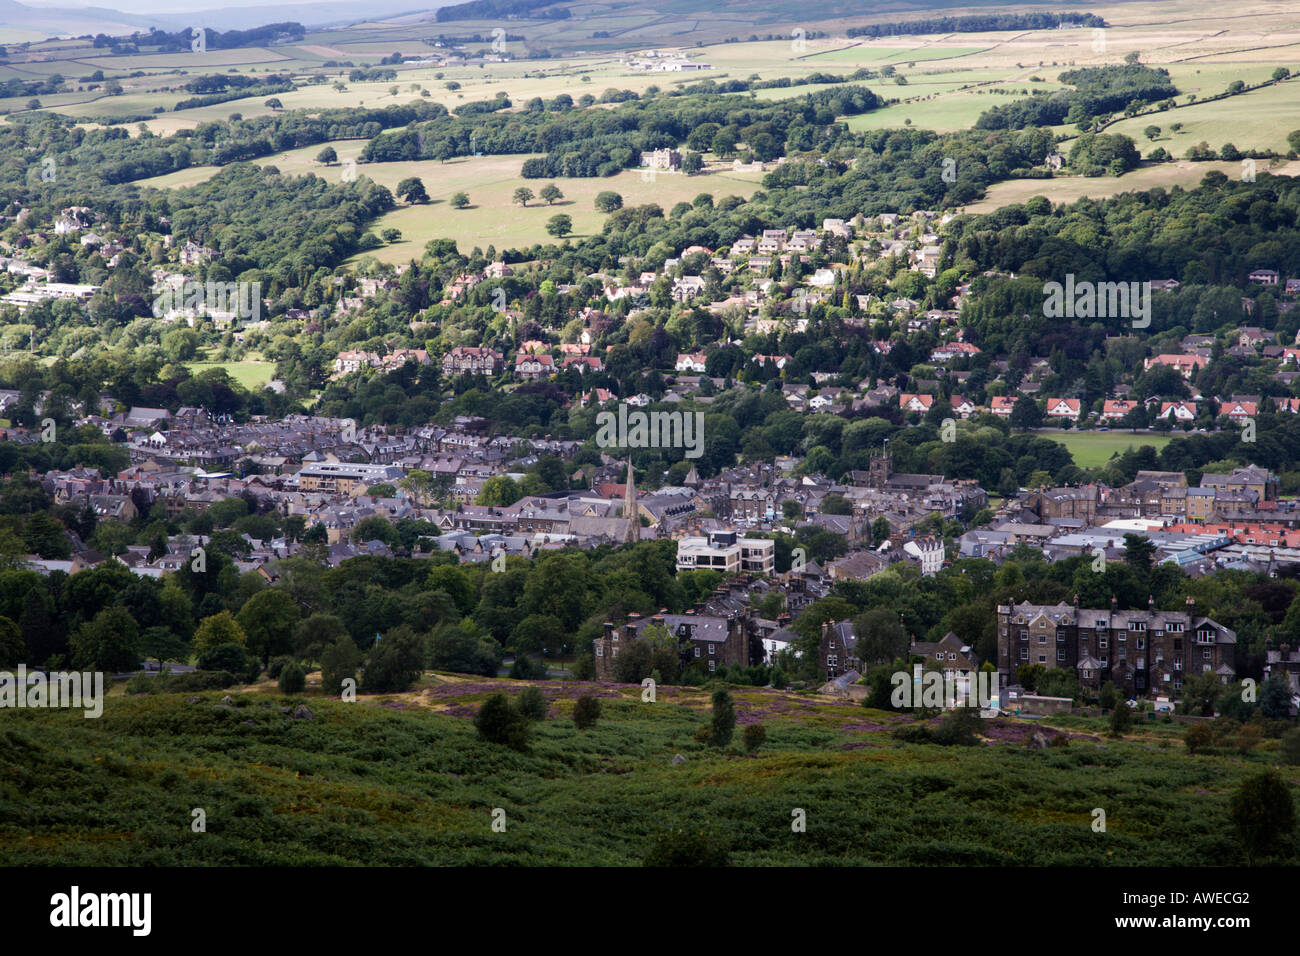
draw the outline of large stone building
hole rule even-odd
[[[1096,692],[1105,681],[1113,681],[1126,695],[1178,694],[1187,679],[1209,669],[1225,683],[1235,679],[1235,632],[1208,618],[1198,616],[1190,597],[1185,611],[1160,611],[1151,606],[1145,611],[1120,610],[1112,597],[1111,608],[1103,610],[1081,608],[1075,605],[1040,606],[1029,604],[998,606],[998,671],[1013,681],[1017,666],[1036,663],[1045,667],[1075,670],[1082,688]]]
[[[683,668],[693,665],[703,666],[710,672],[732,664],[747,666],[763,662],[764,650],[751,616],[745,612],[722,614],[692,613],[683,614],[659,614],[649,617],[630,614],[627,622],[621,626],[609,622],[605,623],[602,636],[593,643],[597,681],[614,681],[616,656],[639,640],[644,629],[652,624],[662,626],[677,639],[679,657]]]

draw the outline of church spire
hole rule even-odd
[[[627,468],[627,474],[623,506],[623,514],[627,522],[624,532],[623,543],[637,543],[640,539],[640,524],[636,492],[634,484],[634,469],[629,457]]]

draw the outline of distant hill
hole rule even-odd
[[[241,7],[220,7],[187,13],[129,13],[105,7],[39,7],[26,5],[13,0],[0,0],[0,28],[40,33],[50,36],[77,36],[100,33],[123,35],[152,27],[175,30],[190,26],[202,26],[219,30],[246,29],[277,21],[296,21],[308,26],[344,24],[417,12],[431,12],[446,4],[432,0],[369,0],[363,7],[353,2],[287,3]]]

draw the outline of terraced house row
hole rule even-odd
[[[1028,604],[998,606],[998,670],[1014,684],[1016,668],[1028,664],[1074,670],[1082,688],[1095,692],[1107,681],[1113,681],[1126,695],[1177,694],[1186,680],[1208,670],[1226,684],[1236,679],[1236,633],[1211,619],[1197,615],[1193,600],[1189,597],[1184,611],[1157,610],[1152,601],[1147,610],[1119,610],[1113,596],[1110,609],[1079,608],[1077,594],[1073,605],[1043,606]]]

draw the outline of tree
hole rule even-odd
[[[232,643],[218,645],[205,650],[198,656],[197,669],[207,671],[225,671],[243,679],[250,669],[251,664],[250,659],[241,646]]]
[[[1100,687],[1099,698],[1099,704],[1105,711],[1115,707],[1119,699],[1118,689],[1113,681],[1108,681]]]
[[[551,182],[542,187],[539,192],[539,197],[547,202],[548,206],[563,198],[564,195],[554,182]]]
[[[1131,727],[1133,719],[1132,709],[1126,701],[1120,700],[1116,705],[1112,712],[1109,724],[1109,734],[1113,737],[1120,737]]]
[[[468,196],[465,192],[457,192],[450,198],[450,205],[456,209],[466,209],[470,204],[470,200]]]
[[[364,672],[364,687],[367,693],[400,693],[408,690],[419,676],[423,668],[425,654],[422,640],[409,628],[402,626],[392,630],[381,640],[377,640],[366,661]]]
[[[473,621],[465,623],[445,626],[435,630],[430,639],[430,664],[434,669],[491,676],[495,676],[501,664],[502,656],[500,645],[489,637],[482,637],[473,629]]]
[[[1015,402],[1008,422],[1012,428],[1023,429],[1028,429],[1040,427],[1043,421],[1043,411],[1037,402],[1031,398],[1026,396]]]
[[[882,608],[875,608],[864,613],[854,621],[854,630],[858,637],[855,654],[865,665],[890,662],[906,655],[909,644],[909,637],[895,612]]]
[[[595,209],[599,212],[606,214],[611,213],[623,207],[623,199],[621,195],[612,191],[602,191],[596,195],[594,202]]]
[[[300,659],[308,661],[319,661],[327,648],[347,637],[348,633],[341,619],[332,614],[316,613],[302,620],[295,628],[291,651]]]
[[[821,506],[821,512],[828,515],[852,515],[853,511],[852,503],[840,493],[831,493],[824,496]]]
[[[753,724],[745,727],[743,734],[744,749],[749,753],[755,753],[762,745],[766,739],[766,730],[764,725],[760,724]]]
[[[1286,732],[1281,739],[1281,750],[1284,763],[1293,766],[1300,765],[1300,728],[1295,728]]]
[[[579,697],[575,702],[573,714],[574,723],[577,728],[584,731],[594,727],[600,718],[601,708],[600,700],[588,694]]]
[[[498,475],[487,479],[476,499],[476,504],[500,508],[509,507],[522,497],[522,492],[516,482],[507,475]]]
[[[1246,779],[1232,796],[1229,803],[1230,817],[1246,851],[1248,860],[1280,850],[1279,841],[1294,831],[1296,819],[1295,803],[1288,784],[1275,769],[1271,768]]]
[[[511,680],[539,680],[546,679],[546,673],[543,665],[535,660],[527,653],[520,653],[516,657],[509,670],[508,675]]]
[[[73,667],[116,673],[133,669],[139,665],[138,643],[139,633],[137,625],[129,612],[123,607],[109,607],[99,612],[92,621],[81,625],[70,638]]]
[[[1213,740],[1213,732],[1210,725],[1203,723],[1189,725],[1184,733],[1184,742],[1188,753],[1192,755],[1203,752],[1210,746]]]
[[[702,170],[704,165],[702,156],[699,152],[689,151],[683,157],[681,167],[682,171],[688,175],[692,175]]]
[[[711,729],[709,741],[712,746],[720,748],[727,746],[730,742],[733,736],[736,719],[733,699],[727,690],[719,689],[712,694],[712,712]]]
[[[26,646],[22,638],[21,630],[15,622],[7,617],[0,616],[0,668],[8,668],[24,661],[26,657]]]
[[[1287,720],[1290,715],[1291,692],[1287,679],[1282,673],[1278,673],[1263,683],[1260,689],[1259,702],[1260,709],[1264,716],[1271,720]]]
[[[527,203],[534,198],[533,192],[528,187],[519,187],[514,191],[513,198],[513,202],[527,208]]]
[[[557,214],[549,219],[545,228],[549,234],[558,238],[562,238],[573,232],[573,225],[572,218],[566,214]]]
[[[1156,549],[1154,543],[1144,536],[1130,533],[1124,535],[1124,562],[1138,572],[1145,572],[1150,570],[1153,557]]]
[[[887,518],[882,515],[873,521],[871,528],[873,543],[879,545],[889,538],[891,531],[891,527]]]
[[[248,639],[245,631],[229,611],[222,611],[214,615],[204,618],[200,623],[193,637],[193,645],[196,650],[201,651],[227,644],[234,644],[242,648],[247,648]]]
[[[245,603],[235,620],[247,636],[247,647],[250,653],[261,657],[265,667],[272,656],[292,651],[294,629],[300,618],[298,607],[283,590],[276,588],[266,588],[256,594]]]
[[[427,203],[429,198],[421,179],[417,177],[407,177],[399,182],[395,190],[395,194],[403,198],[410,204]]]
[[[324,692],[331,696],[341,694],[343,681],[347,679],[355,679],[357,670],[362,660],[362,654],[350,637],[345,634],[335,643],[326,648],[321,658],[321,685]]]
[[[331,165],[338,161],[338,155],[333,147],[327,146],[320,151],[316,157],[316,161],[325,165]]]
[[[276,97],[271,97],[264,101],[264,106],[272,110],[279,110],[283,109],[283,103]]]
[[[302,667],[296,662],[290,662],[283,667],[280,673],[278,683],[279,690],[285,694],[297,694],[302,692],[306,685],[305,673]]]
[[[1149,140],[1153,141],[1158,138],[1161,132],[1161,127],[1154,125],[1148,125],[1144,130],[1144,134]]]
[[[516,700],[516,707],[520,714],[529,720],[535,722],[545,720],[548,712],[548,704],[545,696],[538,687],[526,687]]]
[[[473,720],[481,739],[497,744],[501,744],[520,751],[527,749],[531,732],[530,722],[510,702],[506,695],[498,693],[488,697]]]

